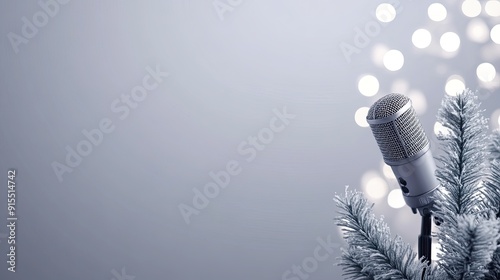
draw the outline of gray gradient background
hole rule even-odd
[[[211,1],[73,1],[61,7],[59,13],[15,54],[7,37],[8,32],[20,33],[23,15],[29,18],[40,9],[36,1],[3,1],[0,8],[0,142],[0,234],[6,234],[6,173],[9,168],[17,168],[18,244],[17,273],[6,271],[6,240],[0,238],[0,279],[82,279],[107,280],[115,278],[112,272],[123,269],[137,280],[167,279],[176,280],[221,279],[281,279],[284,272],[313,254],[318,239],[331,235],[334,242],[342,242],[333,220],[336,211],[332,198],[348,185],[360,190],[360,178],[366,170],[379,169],[381,157],[369,130],[355,125],[354,112],[390,91],[392,81],[401,78],[426,95],[428,107],[421,119],[435,148],[436,141],[432,131],[447,76],[461,73],[469,87],[481,90],[487,117],[500,106],[500,93],[479,89],[474,68],[485,59],[480,55],[482,46],[463,39],[459,54],[453,59],[438,58],[411,46],[411,34],[415,29],[425,26],[462,33],[467,19],[459,12],[459,4],[446,1],[450,16],[445,23],[430,23],[426,11],[429,1],[402,2],[403,12],[348,63],[339,48],[340,41],[352,43],[356,27],[362,27],[373,19],[371,15],[379,2],[343,1],[244,1],[220,21]],[[180,203],[192,204],[193,188],[201,189],[210,181],[209,172],[222,170],[230,159],[239,161],[243,171],[186,226],[178,208]],[[73,147],[84,138],[80,130],[97,128],[100,119],[111,118],[117,127],[60,183],[51,168],[52,161],[64,162],[66,144]],[[122,121],[109,108],[113,101],[139,84],[146,74],[145,67],[157,65],[171,75]],[[237,145],[269,124],[273,108],[284,108],[297,116],[284,131],[275,135],[274,140],[249,163],[237,150]],[[390,209],[383,199],[375,207],[377,214],[384,214],[393,232],[412,244],[416,243],[419,220],[408,208]],[[371,48],[378,43],[402,50],[405,55],[405,64],[400,71],[390,72],[373,64]],[[357,91],[357,81],[363,73],[373,73],[380,79],[381,87],[379,94],[368,99]],[[308,279],[341,279],[341,269],[333,265],[340,253],[338,248]],[[492,63],[500,70],[498,57]]]

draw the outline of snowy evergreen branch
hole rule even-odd
[[[342,255],[341,260],[339,264],[344,268],[343,276],[347,276],[347,279],[364,280],[374,280],[373,276],[369,275],[364,269],[363,263],[360,255],[361,250],[355,247],[351,247],[347,250],[342,249]]]
[[[457,222],[456,226],[445,223],[441,224],[440,229],[437,236],[441,245],[441,253],[437,255],[439,256],[438,264],[449,275],[450,279],[483,279],[488,272],[488,265],[491,261],[494,253],[497,248],[497,241],[500,236],[500,222],[496,219],[494,214],[492,219],[484,217],[468,214],[457,216]]]
[[[500,160],[500,129],[496,129],[492,134],[492,139],[489,145],[488,144],[488,149],[490,153],[490,161],[494,160],[495,159]]]
[[[492,134],[490,142],[488,146],[489,156],[489,173],[484,183],[485,191],[488,195],[488,200],[490,205],[490,209],[499,213],[500,207],[500,131],[498,130]]]
[[[441,165],[439,166],[436,174],[447,193],[447,198],[441,206],[446,208],[447,212],[461,214],[474,213],[482,202],[484,193],[481,190],[480,182],[483,180],[486,174],[487,160],[487,154],[484,142],[486,138],[487,122],[479,108],[479,104],[475,95],[469,89],[455,96],[445,96],[438,114],[438,121],[447,129],[446,133],[439,134],[438,138],[442,143],[442,149],[447,153],[443,156],[437,158]]]
[[[490,161],[490,173],[485,183],[485,187],[486,191],[490,193],[490,203],[493,210],[497,212],[497,218],[500,213],[500,130],[496,130],[492,135],[490,144],[488,145],[488,149],[490,153],[489,157]],[[500,248],[497,248],[493,255],[493,259],[488,266],[489,272],[485,279],[491,280],[496,279],[500,279]]]
[[[350,279],[386,279],[420,279],[423,268],[427,265],[420,263],[417,259],[416,254],[410,246],[402,241],[401,237],[391,238],[390,230],[386,223],[381,219],[376,219],[372,211],[373,205],[369,206],[367,201],[360,192],[346,190],[345,197],[336,196],[335,199],[340,214],[336,221],[337,226],[341,227],[344,234],[344,238],[348,244],[348,250],[343,253],[340,264],[344,266],[345,275]]]

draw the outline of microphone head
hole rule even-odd
[[[429,141],[419,120],[409,98],[404,95],[395,93],[391,93],[377,100],[370,108],[366,118],[378,145],[381,151],[385,162],[390,165],[400,163],[419,156],[425,152],[429,147]]]

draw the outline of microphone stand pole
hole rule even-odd
[[[422,216],[421,228],[421,232],[418,238],[418,255],[419,259],[429,264],[431,263],[431,256],[432,238],[431,234],[432,228],[432,219],[431,214],[427,213]],[[422,279],[423,279],[425,272],[424,268],[422,275]],[[422,260],[422,256],[424,259]]]

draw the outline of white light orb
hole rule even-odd
[[[366,120],[366,117],[368,113],[369,109],[369,107],[362,107],[357,110],[356,110],[354,118],[357,125],[361,127],[367,127],[369,126]]]
[[[485,10],[488,15],[494,17],[499,17],[500,15],[500,1],[496,0],[489,0],[491,1],[487,1],[485,5]]]
[[[377,94],[379,90],[379,82],[377,78],[372,75],[364,75],[358,82],[358,89],[361,94],[368,97],[373,96]]]
[[[391,86],[391,92],[396,93],[404,93],[408,91],[409,87],[408,81],[403,79],[398,79],[393,82]]]
[[[446,32],[441,36],[440,40],[440,44],[443,50],[447,52],[452,52],[457,51],[460,45],[460,39],[458,35],[456,33],[452,32]]]
[[[487,25],[483,20],[479,18],[474,18],[476,19],[473,19],[468,23],[466,31],[468,38],[475,42],[480,43],[484,43],[488,40],[490,31]]]
[[[492,129],[496,129],[500,128],[500,109],[496,109],[492,114],[490,118],[491,126]]]
[[[432,3],[428,8],[428,15],[430,19],[437,22],[441,21],[445,19],[447,15],[447,11],[443,4],[437,3]]]
[[[490,36],[493,42],[497,44],[500,44],[500,24],[497,24],[492,28],[490,32]]]
[[[388,179],[395,179],[395,176],[392,170],[392,168],[383,161],[382,162],[382,172],[384,176]]]
[[[406,204],[403,197],[402,192],[400,189],[395,189],[391,191],[390,191],[388,196],[387,199],[388,204],[390,207],[398,209],[398,208],[402,208]]]
[[[390,50],[384,54],[383,63],[386,68],[390,71],[396,71],[402,68],[402,67],[404,63],[404,57],[402,53],[398,50]]]
[[[492,82],[496,75],[496,70],[494,66],[490,63],[484,62],[486,63],[482,63],[477,67],[476,72],[478,79],[484,82]]]
[[[462,77],[457,75],[454,75],[449,78],[446,83],[445,87],[445,91],[448,95],[453,96],[455,96],[465,90],[465,84]]]
[[[370,197],[374,199],[379,199],[385,197],[388,191],[388,188],[387,183],[383,178],[376,176],[378,177],[373,177],[369,179],[368,179],[367,183],[363,186],[364,193],[365,193]]]
[[[474,17],[478,16],[481,12],[481,5],[479,1],[475,0],[464,0],[462,4],[462,11],[466,17]]]
[[[450,134],[450,130],[444,126],[440,123],[439,122],[435,122],[433,129],[436,136],[441,135],[439,134],[445,135],[445,136]]]
[[[375,14],[377,19],[381,22],[390,22],[394,20],[396,16],[396,12],[395,7],[390,4],[386,3],[381,4],[377,6]]]
[[[408,91],[407,95],[411,100],[412,101],[412,105],[418,115],[422,115],[426,112],[427,106],[427,101],[425,96],[421,91],[415,90],[413,90],[409,92]]]
[[[422,49],[427,47],[430,45],[432,38],[431,33],[426,29],[418,29],[413,33],[412,38],[412,43],[413,43],[415,47],[420,48]]]

